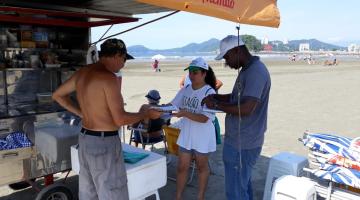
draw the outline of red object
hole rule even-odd
[[[272,51],[273,47],[269,44],[265,45],[263,47],[264,52],[265,51]]]
[[[360,162],[354,161],[343,157],[339,155],[336,155],[334,156],[329,159],[328,160],[329,163],[338,165],[348,168],[354,169],[360,171]]]
[[[0,7],[0,11],[14,12],[10,14],[0,14],[0,21],[7,22],[13,22],[27,24],[47,25],[52,26],[57,26],[80,27],[87,28],[106,25],[117,24],[122,23],[133,22],[138,21],[138,18],[103,15],[84,13],[69,12],[52,10],[36,9],[29,8],[9,7]],[[91,21],[84,21],[78,20],[75,18],[98,18],[103,20],[89,22]],[[59,17],[70,18],[67,20],[58,18],[54,19],[48,18],[39,18],[38,15],[43,15],[55,17]]]
[[[53,174],[49,174],[49,175],[44,176],[44,180],[45,186],[48,186],[54,183],[54,179]]]
[[[157,60],[155,60],[153,64],[153,68],[156,69],[158,68],[158,65],[159,61]]]

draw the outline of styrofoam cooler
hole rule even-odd
[[[307,158],[299,155],[294,154],[287,152],[282,152],[272,157],[269,164],[266,181],[264,192],[263,200],[270,200],[271,198],[271,194],[274,182],[280,177],[284,175],[287,175],[300,176],[304,175],[303,168],[308,166],[308,162]]]
[[[284,175],[286,176],[282,176],[276,180],[273,186],[272,194],[271,195],[271,200],[316,200],[317,198],[315,183],[309,179],[305,177],[298,177],[290,175]]]

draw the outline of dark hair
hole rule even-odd
[[[112,57],[116,55],[118,53],[122,54],[121,55],[125,54],[124,52],[117,49],[107,49],[106,51],[104,50],[99,51],[99,57]]]
[[[216,90],[216,77],[214,73],[214,72],[210,66],[209,65],[209,69],[208,70],[202,69],[201,70],[201,71],[206,73],[205,79],[205,83],[209,85],[215,90]]]

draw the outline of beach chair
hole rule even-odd
[[[165,143],[163,131],[162,126],[167,123],[162,119],[160,118],[158,119],[151,120],[150,119],[149,124],[147,129],[143,129],[141,125],[141,124],[136,128],[130,127],[128,128],[131,132],[129,143],[131,145],[132,142],[137,142],[141,144],[143,149],[145,149],[146,145],[151,145],[151,150],[152,152],[154,148],[154,144],[161,142],[164,142],[165,147],[166,147],[166,143]],[[158,132],[156,131],[161,131],[161,135],[158,137],[152,137],[151,133],[154,132]],[[139,138],[135,138],[135,132],[138,132]]]

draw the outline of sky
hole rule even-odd
[[[240,34],[248,34],[256,36],[259,40],[265,37],[271,40],[283,40],[310,39],[314,38],[326,42],[346,46],[350,43],[356,43],[360,44],[360,0],[346,0],[342,1],[336,0],[278,0],[277,4],[280,11],[281,19],[280,28],[272,28],[249,25],[240,25]],[[207,16],[183,12],[181,12],[169,17],[115,37],[122,39],[129,46],[138,45],[142,45],[152,49],[164,49],[181,47],[193,42],[200,43],[208,40],[212,38],[221,39],[229,34],[237,35],[236,23]],[[109,35],[123,31],[138,25],[167,14],[168,13],[160,13],[156,14],[138,15],[133,16],[141,18],[138,22],[114,25],[107,35]],[[108,26],[92,28],[92,41],[97,41],[106,30]]]

